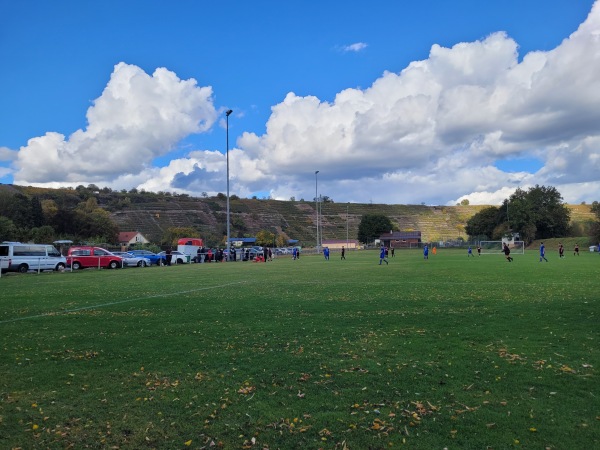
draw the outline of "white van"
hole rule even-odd
[[[64,270],[66,266],[66,258],[62,256],[58,250],[51,245],[39,244],[25,244],[18,242],[4,242],[0,244],[0,260],[3,260],[1,266],[3,271],[16,271],[21,273],[25,273],[31,270],[39,271],[44,270]]]
[[[1,259],[0,257],[0,274],[3,273],[4,273],[8,270],[9,266],[9,262],[8,259]]]

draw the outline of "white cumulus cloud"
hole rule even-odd
[[[60,133],[52,132],[29,140],[27,146],[21,148],[16,163],[15,182],[19,184],[43,184],[51,182],[58,185],[98,182],[109,184],[126,173],[138,173],[150,166],[154,158],[169,153],[181,139],[193,133],[199,133],[210,129],[217,116],[210,87],[198,87],[195,80],[180,80],[173,72],[160,67],[150,76],[136,66],[121,63],[116,66],[109,82],[101,95],[87,111],[88,127],[84,130],[77,130],[67,138]]]

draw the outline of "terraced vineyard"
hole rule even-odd
[[[153,242],[160,243],[169,229],[179,227],[194,229],[195,234],[204,238],[209,245],[217,245],[226,233],[226,198],[223,193],[213,197],[196,198],[181,194],[128,191],[116,192],[106,188],[88,187],[54,189],[0,184],[0,194],[34,197],[43,202],[48,200],[51,212],[58,205],[67,210],[78,208],[85,202],[91,201],[90,207],[98,207],[109,211],[120,231],[138,231]],[[466,238],[465,227],[467,220],[486,206],[480,205],[451,206],[401,205],[344,203],[321,203],[320,221],[323,240],[334,239],[356,239],[361,218],[366,214],[381,214],[389,217],[396,228],[402,231],[421,231],[423,241],[453,240],[461,237]],[[230,200],[231,224],[231,237],[255,236],[261,230],[269,231],[288,239],[296,239],[304,246],[314,246],[316,238],[316,213],[315,202],[244,199],[233,196]],[[586,236],[595,217],[589,204],[569,205],[572,223],[578,226],[579,236]]]
[[[321,213],[322,239],[346,239],[347,233],[350,239],[356,238],[361,217],[366,214],[382,214],[388,216],[400,230],[408,231],[417,230],[422,232],[423,240],[432,241],[466,238],[464,227],[468,219],[486,206],[479,205],[455,206],[395,205],[342,203],[323,203]],[[198,230],[199,235],[225,233],[226,215],[226,199],[214,198],[172,198],[166,201],[130,205],[127,209],[116,211],[111,215],[122,231],[138,231],[154,241],[158,241],[167,229],[173,227],[192,227]],[[314,245],[316,234],[316,221],[315,204],[311,202],[244,199],[232,199],[230,203],[231,236],[254,236],[259,230],[266,230],[282,234],[290,239],[296,239],[306,246]],[[588,205],[572,205],[572,219],[581,222],[594,219]]]

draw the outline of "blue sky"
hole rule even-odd
[[[593,201],[599,198],[600,142],[598,103],[600,63],[600,5],[591,0],[391,1],[240,1],[216,2],[102,1],[0,1],[0,182],[56,187],[94,184],[119,189],[183,192],[191,194],[226,192],[224,111],[230,108],[229,131],[232,194],[287,199],[314,198],[315,170],[319,170],[319,192],[339,202],[452,204],[467,197],[472,203],[498,203],[518,187],[543,184],[556,186],[567,202]]]

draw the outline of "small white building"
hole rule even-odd
[[[128,247],[132,245],[139,244],[146,244],[150,242],[139,232],[135,231],[136,232],[120,232],[118,237],[119,243],[122,247]]]

